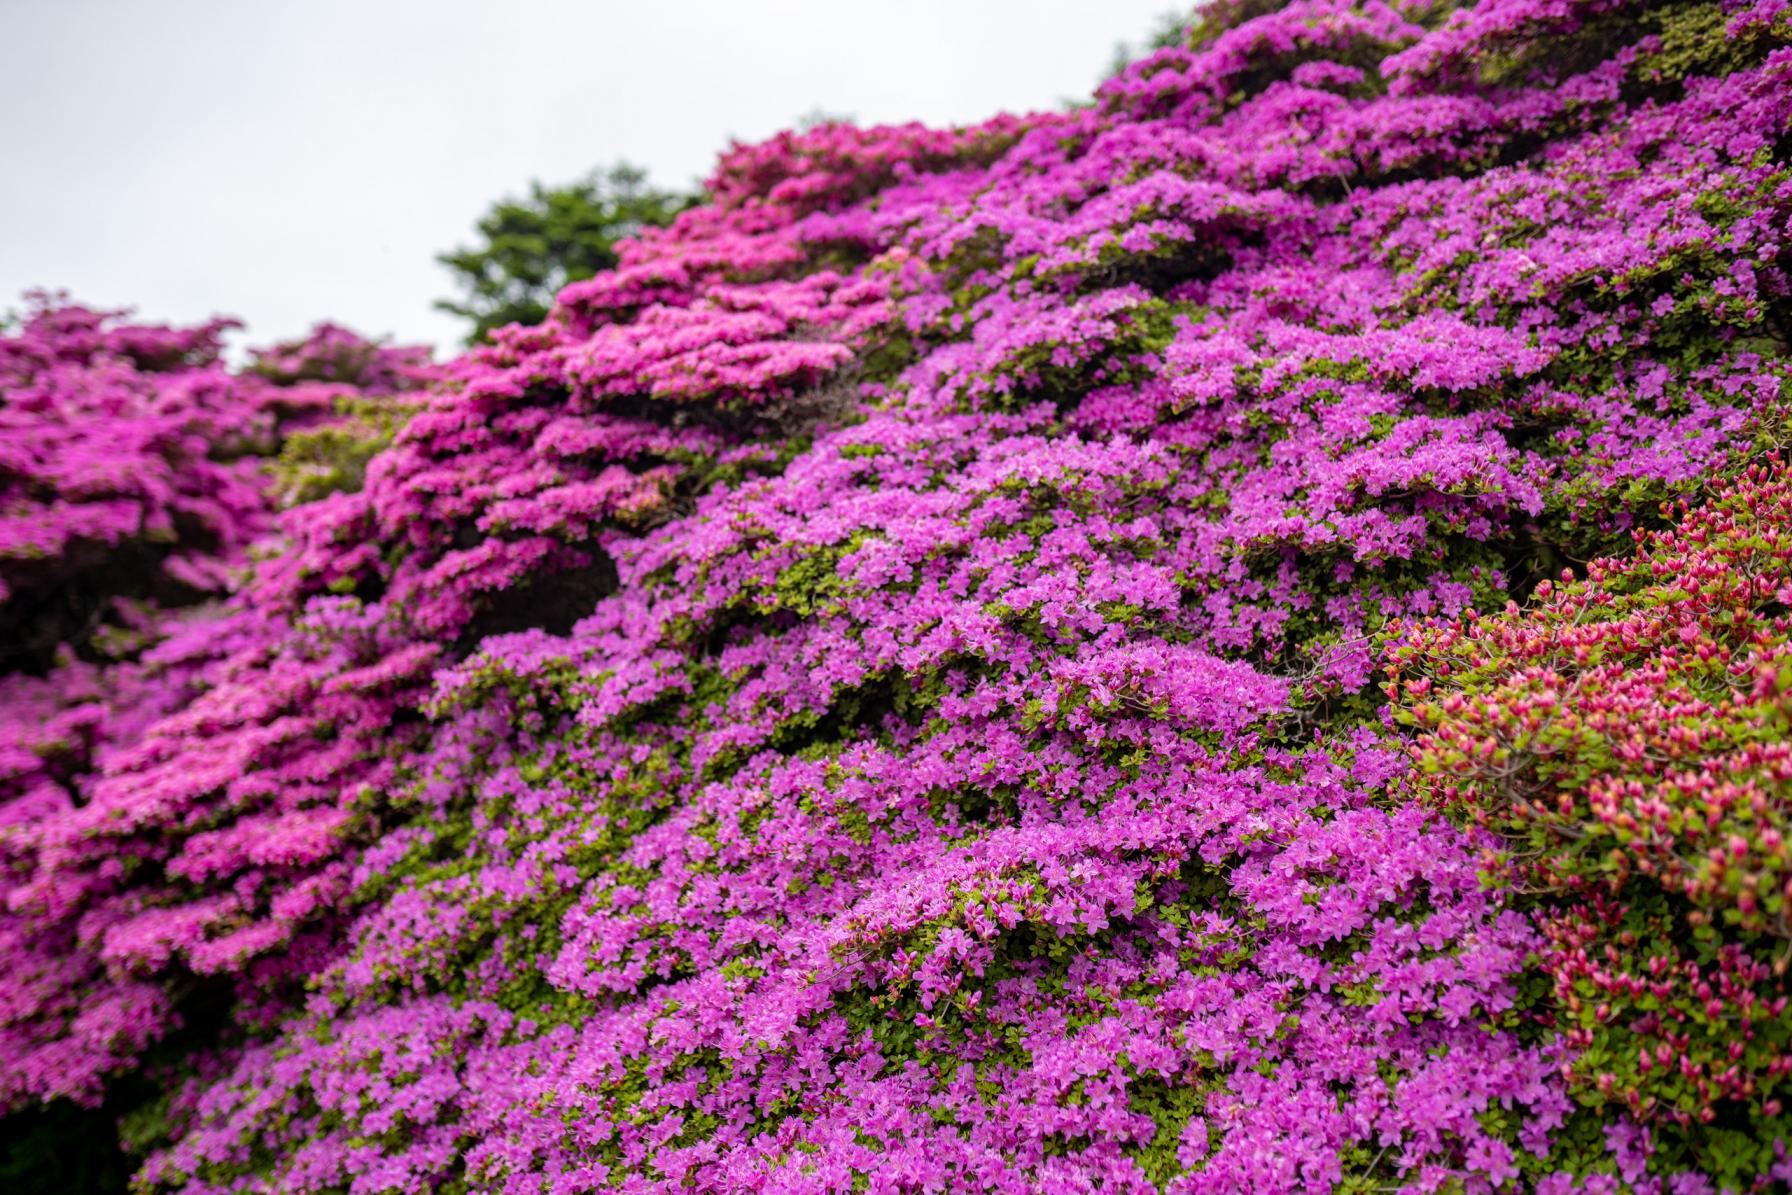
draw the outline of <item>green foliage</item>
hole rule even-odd
[[[398,396],[375,399],[346,395],[334,401],[337,421],[294,433],[286,439],[272,468],[277,492],[284,506],[317,500],[331,493],[359,490],[368,462],[388,445],[413,409]]]
[[[559,289],[572,282],[583,280],[617,264],[616,243],[643,228],[667,224],[694,201],[692,197],[654,188],[641,169],[621,163],[574,182],[552,188],[532,181],[527,199],[507,198],[496,203],[476,224],[480,243],[438,255],[465,294],[462,299],[437,301],[437,308],[473,321],[467,344],[478,344],[494,329],[513,323],[535,324],[544,320]]]
[[[1192,17],[1185,7],[1159,12],[1150,30],[1139,45],[1126,40],[1115,43],[1110,61],[1103,77],[1111,77],[1120,73],[1135,61],[1157,50],[1185,44],[1191,23],[1200,24],[1199,16]]]

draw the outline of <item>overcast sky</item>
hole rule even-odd
[[[327,317],[369,333],[451,348],[464,327],[430,306],[453,288],[433,254],[470,240],[474,221],[495,198],[524,191],[530,178],[563,183],[620,157],[646,167],[657,183],[685,186],[702,177],[729,139],[760,140],[816,109],[870,123],[917,119],[938,125],[1051,107],[1091,91],[1120,41],[1141,41],[1172,0],[486,0],[0,0],[0,311],[30,287],[62,288],[93,306],[133,306],[148,320],[193,321],[217,312],[245,318],[254,344],[292,335]]]

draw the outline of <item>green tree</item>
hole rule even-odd
[[[1201,23],[1199,14],[1191,14],[1185,7],[1160,13],[1141,45],[1126,41],[1116,42],[1104,78],[1111,77],[1118,74],[1135,61],[1157,50],[1186,44],[1191,28]]]
[[[483,341],[492,329],[512,323],[535,324],[545,319],[555,295],[568,283],[588,278],[617,262],[614,243],[648,225],[663,225],[695,201],[692,197],[651,187],[643,170],[621,163],[569,184],[551,188],[532,181],[527,199],[507,198],[496,203],[475,225],[481,243],[438,255],[464,292],[462,299],[437,301],[436,307],[474,322],[467,344]]]

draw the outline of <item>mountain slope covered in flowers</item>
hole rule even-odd
[[[1792,512],[1778,458],[1792,321],[1792,18],[1782,3],[1484,0],[1480,5],[1246,1],[1206,8],[1186,41],[1127,67],[1083,107],[948,130],[830,124],[724,154],[701,206],[625,245],[618,268],[564,289],[550,318],[442,367],[384,447],[298,496],[178,667],[44,659],[26,690],[91,674],[93,719],[133,710],[103,753],[26,742],[4,784],[0,1100],[99,1102],[129,1077],[161,1092],[125,1121],[147,1191],[1755,1191],[1792,1181],[1787,705]]]

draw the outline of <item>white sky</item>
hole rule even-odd
[[[0,311],[30,287],[63,288],[91,306],[134,306],[145,319],[188,322],[219,312],[247,319],[254,344],[300,333],[323,317],[403,341],[454,346],[464,325],[430,307],[453,288],[433,254],[471,240],[473,222],[495,198],[524,191],[530,178],[563,183],[621,157],[643,166],[664,186],[696,181],[731,137],[756,141],[818,109],[870,123],[918,119],[937,125],[1043,108],[1090,93],[1120,41],[1140,42],[1177,0],[486,0],[0,0]]]

